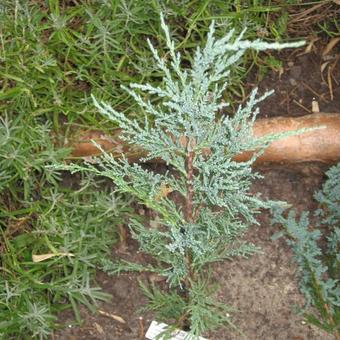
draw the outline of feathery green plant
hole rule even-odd
[[[320,209],[316,210],[315,215],[319,220],[317,227],[312,229],[307,212],[303,212],[298,220],[294,211],[290,211],[286,218],[278,211],[272,222],[281,224],[286,228],[284,233],[287,237],[287,242],[292,249],[294,254],[294,259],[299,267],[300,285],[300,290],[304,294],[306,301],[306,308],[302,311],[306,321],[334,335],[336,340],[340,340],[340,163],[333,167],[326,173],[328,177],[321,191],[317,192],[314,196],[320,205]],[[326,241],[327,246],[325,248],[320,245],[321,240]],[[312,306],[316,309],[311,311],[306,311],[308,306]]]
[[[1,217],[5,220],[0,224],[2,249],[0,256],[1,269],[0,276],[0,339],[25,339],[31,338],[44,339],[59,325],[55,314],[68,308],[73,309],[77,322],[80,322],[79,303],[85,306],[92,312],[96,311],[97,300],[108,300],[112,297],[101,290],[94,281],[94,269],[99,264],[102,257],[109,254],[112,244],[117,239],[115,226],[121,222],[120,213],[128,211],[121,202],[105,190],[95,189],[92,185],[74,192],[64,189],[47,189],[42,200],[27,208],[20,211],[0,211]],[[16,229],[20,221],[27,221]]]
[[[0,187],[0,194],[6,191],[10,194],[12,203],[18,200],[28,200],[31,193],[38,188],[50,184],[55,185],[58,178],[57,172],[50,169],[45,168],[46,165],[54,163],[63,159],[69,154],[69,150],[64,148],[55,148],[49,134],[51,129],[50,123],[41,123],[36,119],[22,113],[11,119],[8,116],[0,117],[0,174],[1,178]]]
[[[53,163],[62,161],[69,151],[55,147],[51,140],[49,123],[43,124],[35,117],[20,114],[14,119],[0,117],[0,303],[0,339],[45,339],[57,325],[56,313],[67,308],[72,308],[79,323],[80,319],[78,304],[82,304],[88,307],[91,311],[95,310],[96,301],[111,298],[108,294],[102,293],[93,281],[94,269],[104,255],[109,254],[112,244],[116,239],[116,225],[122,222],[119,214],[129,212],[121,200],[102,185],[96,186],[87,180],[80,184],[79,190],[68,190],[60,185],[60,177],[55,170],[45,167]]]
[[[255,215],[262,208],[268,208],[276,203],[261,201],[259,197],[249,194],[250,181],[260,176],[253,172],[251,166],[269,143],[283,135],[274,135],[258,138],[252,137],[252,127],[259,110],[253,110],[254,106],[273,92],[268,92],[258,99],[256,89],[251,93],[248,103],[236,111],[233,117],[223,116],[223,109],[228,105],[221,100],[222,93],[227,89],[230,71],[247,49],[263,50],[302,46],[303,42],[281,44],[242,40],[245,30],[234,39],[234,29],[221,39],[215,39],[214,22],[210,27],[205,47],[196,49],[191,69],[182,67],[181,55],[177,53],[169,31],[161,15],[161,23],[171,58],[170,65],[148,41],[156,64],[163,77],[163,84],[159,86],[132,84],[126,90],[135,100],[146,117],[143,125],[130,119],[107,104],[94,102],[99,111],[122,128],[122,140],[143,148],[148,153],[143,162],[159,157],[168,165],[169,171],[163,175],[145,169],[139,164],[131,164],[125,159],[118,160],[102,150],[103,156],[83,165],[74,164],[56,167],[73,171],[86,171],[112,179],[119,192],[131,194],[140,202],[158,214],[158,227],[150,227],[131,217],[129,227],[132,235],[139,243],[140,250],[154,257],[156,263],[145,266],[124,261],[113,264],[111,273],[133,270],[154,272],[165,278],[169,287],[169,291],[160,291],[157,287],[143,288],[151,303],[146,307],[156,311],[160,319],[173,318],[177,321],[173,326],[188,328],[191,339],[210,329],[226,323],[231,325],[227,307],[211,298],[211,286],[207,276],[208,267],[211,263],[239,256],[247,257],[259,249],[254,245],[239,239],[251,223],[256,223]],[[254,154],[248,161],[236,163],[232,158],[246,150],[254,150]],[[153,104],[150,96],[159,98],[158,104]],[[108,260],[103,262],[108,270]]]
[[[230,0],[178,0],[174,1],[162,0],[69,1],[51,0],[32,1],[22,0],[0,0],[0,109],[10,115],[14,112],[24,112],[28,115],[41,116],[53,123],[54,132],[67,134],[69,126],[65,122],[104,127],[104,121],[97,113],[92,104],[90,93],[103,100],[108,101],[123,111],[133,112],[132,104],[127,93],[120,88],[120,84],[147,82],[156,84],[160,81],[159,72],[149,62],[151,55],[146,42],[146,36],[157,42],[158,50],[164,50],[165,46],[157,16],[160,9],[167,13],[170,21],[176,28],[174,39],[182,42],[180,48],[184,58],[189,58],[196,41],[202,40],[207,31],[211,18],[216,18],[219,25],[219,34],[224,34],[229,28],[224,24],[227,19],[239,33],[246,24],[250,28],[246,33],[247,39],[253,39],[262,31],[268,40],[284,39],[284,33],[270,15],[275,12],[282,20],[287,12],[286,6],[273,4],[271,0],[238,2]],[[233,74],[232,83],[233,97],[245,97],[240,82],[247,68],[238,68]],[[255,54],[251,56],[247,54],[243,58],[257,64],[255,58],[261,60]]]

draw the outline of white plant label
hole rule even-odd
[[[153,340],[155,340],[157,336],[163,332],[168,326],[167,324],[163,323],[159,323],[155,321],[152,321],[148,330],[147,331],[146,336],[145,334],[146,339]],[[185,340],[183,339],[190,340],[188,339],[193,340],[199,339],[197,340],[208,340],[208,339],[201,337],[188,337],[188,333],[184,331],[180,330],[175,330],[172,334],[171,340]]]

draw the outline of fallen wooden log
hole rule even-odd
[[[315,113],[309,115],[293,118],[279,117],[275,118],[259,119],[254,125],[253,134],[257,137],[263,136],[269,134],[284,132],[306,128],[311,128],[320,126],[324,126],[324,128],[288,137],[272,142],[262,155],[257,159],[257,163],[270,162],[297,162],[318,161],[328,163],[333,163],[340,160],[340,114],[336,113]],[[243,161],[249,158],[251,153],[247,152],[236,157],[236,160]]]
[[[294,118],[279,117],[273,118],[260,119],[255,122],[253,129],[254,136],[258,137],[270,134],[295,130],[305,128],[310,128],[323,126],[324,128],[308,132],[294,136],[286,137],[271,143],[264,153],[257,159],[256,163],[273,162],[297,162],[318,161],[328,163],[333,163],[340,160],[340,114],[336,113],[316,113],[308,115]],[[89,131],[80,133],[77,138],[70,142],[68,146],[72,147],[72,157],[86,157],[98,155],[100,153],[97,147],[90,140],[96,141],[104,150],[109,151],[119,157],[123,151],[129,160],[135,161],[145,155],[143,151],[137,147],[133,147],[125,145],[119,139],[120,130],[118,128],[112,136],[108,136],[99,131]],[[252,152],[246,152],[234,157],[238,161],[245,161],[251,157]]]

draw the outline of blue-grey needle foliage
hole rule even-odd
[[[331,168],[326,174],[328,178],[322,189],[314,195],[321,207],[315,212],[315,217],[318,221],[316,224],[317,228],[313,228],[307,212],[303,212],[298,220],[294,211],[290,211],[286,219],[280,212],[275,216],[274,221],[282,224],[285,228],[288,239],[287,241],[294,253],[294,259],[298,265],[300,278],[300,288],[306,299],[306,307],[312,306],[316,309],[309,311],[304,310],[304,315],[307,321],[334,335],[338,340],[340,336],[339,324],[340,326],[340,163]],[[322,240],[326,244],[321,248]]]
[[[158,87],[148,84],[132,84],[126,90],[137,103],[145,116],[144,124],[129,118],[106,103],[94,101],[99,111],[122,129],[120,138],[126,143],[136,145],[146,151],[145,161],[157,158],[168,164],[169,172],[160,174],[147,170],[140,164],[130,164],[127,159],[116,160],[110,153],[105,152],[93,162],[80,165],[75,164],[61,167],[74,171],[88,171],[112,179],[116,185],[117,191],[130,194],[143,204],[158,214],[157,226],[150,226],[131,218],[129,225],[132,236],[139,242],[140,250],[154,257],[154,263],[146,266],[122,261],[110,266],[108,261],[103,261],[103,266],[114,274],[127,270],[150,271],[164,277],[169,285],[168,291],[162,291],[156,286],[143,288],[150,302],[147,308],[156,311],[160,319],[174,319],[177,327],[187,326],[190,330],[190,337],[195,337],[212,328],[225,324],[231,324],[227,307],[211,298],[212,293],[207,274],[208,265],[214,262],[240,256],[246,257],[257,251],[257,246],[239,239],[251,224],[256,222],[254,216],[262,208],[267,208],[274,203],[261,201],[259,197],[249,193],[251,181],[259,176],[250,167],[269,143],[284,135],[273,135],[255,139],[252,134],[252,127],[259,111],[253,107],[270,94],[271,90],[258,98],[256,89],[250,94],[248,102],[244,106],[240,106],[233,116],[223,115],[223,109],[228,105],[222,101],[222,93],[227,90],[230,71],[248,49],[262,50],[301,46],[303,42],[284,44],[242,40],[244,32],[235,38],[233,29],[222,39],[215,39],[213,22],[210,27],[205,48],[197,48],[192,60],[191,68],[184,67],[162,16],[161,21],[169,51],[168,55],[161,56],[149,41],[155,64],[163,75],[163,83]],[[233,160],[234,156],[249,150],[255,150],[249,161],[237,162]]]

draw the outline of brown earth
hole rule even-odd
[[[279,230],[279,226],[271,226],[270,216],[264,212],[258,219],[260,225],[251,228],[245,238],[261,247],[263,253],[254,256],[249,259],[242,259],[217,264],[213,266],[214,277],[220,288],[217,295],[218,300],[236,309],[233,320],[245,336],[228,329],[222,329],[205,336],[212,340],[235,340],[239,339],[258,340],[327,340],[333,338],[313,327],[305,324],[302,318],[293,311],[293,305],[303,305],[303,299],[298,290],[298,285],[295,274],[297,269],[291,258],[291,252],[283,240],[271,241],[272,235]],[[321,69],[326,60],[322,55],[328,41],[319,39],[308,53],[303,49],[290,53],[282,52],[278,56],[283,62],[283,72],[280,77],[279,72],[270,72],[260,84],[260,89],[274,88],[277,92],[261,105],[262,117],[282,115],[295,116],[310,113],[313,97],[317,100],[322,112],[339,112],[339,102],[340,88],[338,83],[340,68],[335,66],[339,58],[334,47],[326,59],[331,61]],[[133,340],[142,339],[152,319],[152,315],[138,312],[146,301],[139,289],[137,279],[147,282],[151,279],[147,275],[127,274],[110,277],[98,271],[96,282],[107,292],[112,294],[112,302],[100,303],[98,309],[101,313],[92,314],[83,307],[81,312],[83,320],[82,326],[74,326],[73,316],[69,312],[60,315],[60,323],[66,325],[65,329],[55,333],[53,339],[110,339]],[[329,167],[318,163],[293,165],[266,165],[257,169],[264,177],[253,184],[253,192],[261,192],[264,198],[286,201],[294,206],[298,212],[314,209],[313,192],[321,187],[324,177],[324,171]],[[123,255],[139,259],[143,256],[137,253],[137,245],[129,241]],[[113,258],[121,256],[122,249],[114,249]],[[113,317],[118,316],[126,320],[125,325]],[[248,83],[249,89],[255,81],[250,78]],[[328,66],[333,68],[328,72]]]

